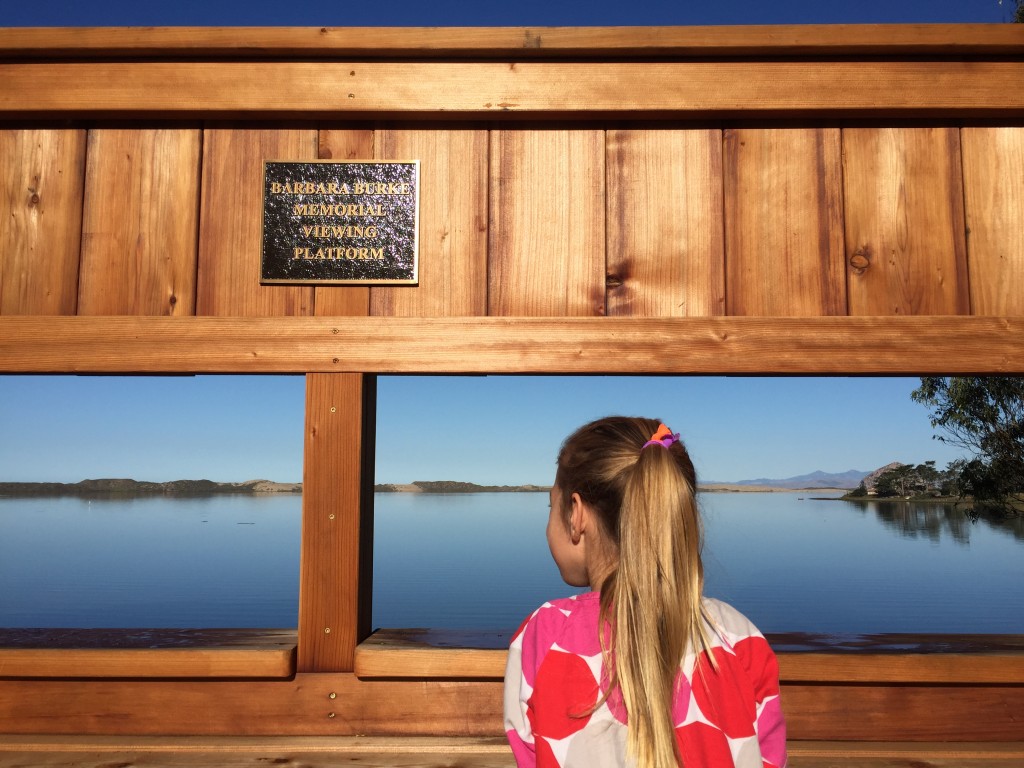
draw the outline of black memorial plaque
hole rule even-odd
[[[266,161],[264,167],[264,191],[261,284],[417,284],[418,259],[419,161],[318,161],[296,162]]]

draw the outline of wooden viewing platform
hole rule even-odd
[[[1024,88],[1024,24],[652,29],[0,29],[0,374],[292,373],[306,376],[302,546],[298,627],[281,630],[0,630],[0,766],[208,765],[511,766],[500,722],[502,649],[486,633],[463,639],[370,626],[376,375],[393,373],[837,375],[1024,374]],[[1019,637],[919,637],[909,649],[777,638],[793,768],[968,768],[1024,766],[1024,658]],[[347,160],[420,160],[419,283],[413,286],[260,285],[263,161]]]

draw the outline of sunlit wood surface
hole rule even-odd
[[[123,630],[97,629],[0,629],[0,677],[54,678],[287,678],[295,673],[296,634],[294,630],[233,630],[145,629]]]
[[[703,373],[877,373],[888,374],[1019,373],[1024,371],[1024,318],[942,317],[869,318],[760,318],[756,317],[690,318],[197,318],[0,316],[0,372],[148,372],[208,372],[505,373],[620,374]]]
[[[491,219],[489,225],[488,313],[492,315],[563,316],[588,316],[601,314],[604,294],[605,211],[604,200],[604,134],[599,131],[496,131],[491,137]]]
[[[213,127],[204,130],[199,253],[196,312],[201,315],[238,316],[309,315],[313,313],[313,288],[308,286],[260,285],[264,161],[286,159],[297,161],[317,159],[317,134],[313,130]]]
[[[610,130],[606,136],[607,261],[606,314],[612,316],[711,316],[725,314],[725,264],[722,191],[722,132],[718,129],[680,129],[660,131],[640,130]]]
[[[310,374],[306,378],[306,395],[300,574],[298,672],[352,671],[356,644],[370,630],[368,613],[372,574],[369,561],[360,556],[372,540],[372,478],[367,468],[372,466],[374,421],[375,383],[372,377],[355,374],[337,375]]]
[[[969,271],[972,314],[982,315],[1024,314],[1024,291],[1019,289],[1024,282],[1024,237],[1020,236],[1024,223],[1024,127],[976,127],[961,129],[963,159]]]
[[[510,64],[495,62],[376,62],[357,59],[345,62],[113,62],[0,64],[0,115],[53,114],[185,116],[200,113],[240,116],[326,116],[375,119],[382,115],[407,116],[500,118],[512,116],[598,118],[610,114],[682,117],[800,115],[832,113],[893,116],[1024,115],[1024,90],[1016,87],[1024,76],[1023,62],[833,61],[759,63],[737,62],[527,62]]]
[[[84,315],[156,315],[189,316],[195,314],[197,243],[201,132],[197,127],[188,129],[103,129],[90,131],[86,166],[78,313]]]
[[[414,288],[403,286],[371,288],[371,313],[380,316],[420,316],[424,317],[485,315],[487,311],[488,156],[489,136],[485,130],[434,130],[397,128],[379,131],[373,157],[382,161],[420,159],[420,201],[418,285]]]
[[[277,28],[254,27],[220,28],[48,28],[0,29],[0,47],[17,59],[99,56],[118,58],[186,54],[230,58],[334,57],[355,53],[385,57],[459,56],[535,58],[610,55],[650,57],[665,56],[819,56],[839,53],[865,55],[898,51],[904,55],[954,56],[964,51],[991,55],[1020,54],[1023,32],[1011,24],[862,24],[850,25],[742,26],[712,27],[511,27],[489,28],[430,27],[410,28],[377,27],[361,28],[327,27]]]
[[[851,637],[802,633],[767,635],[778,656],[782,683],[804,682],[895,683],[963,683],[1024,684],[1024,635],[946,635],[882,634]],[[439,629],[385,629],[376,631],[356,648],[355,671],[358,677],[409,678],[415,679],[457,677],[502,680],[510,633],[470,633]]]
[[[85,129],[0,129],[0,234],[3,257],[0,261],[0,314],[75,314],[77,307],[77,280],[80,250],[86,141]]]
[[[841,135],[839,129],[774,129],[744,128],[724,131],[724,186],[726,269],[726,315],[822,316],[847,314],[842,247]]]
[[[950,315],[970,313],[963,189],[961,171],[960,132],[952,128],[850,128],[843,132],[843,177],[845,182],[846,236],[850,315]]]

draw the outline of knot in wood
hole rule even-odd
[[[871,261],[871,251],[869,246],[862,246],[853,253],[849,260],[849,265],[857,274],[861,274],[870,267]]]

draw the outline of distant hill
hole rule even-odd
[[[840,473],[828,473],[820,470],[811,473],[782,479],[772,478],[762,478],[732,482],[731,485],[750,486],[761,486],[794,489],[831,488],[846,489],[855,489],[869,472],[854,470],[850,470]],[[719,483],[707,483],[710,485]]]
[[[415,481],[410,484],[379,484],[374,486],[374,492],[448,493],[483,493],[506,492],[541,492],[548,491],[549,487],[533,485],[498,486],[486,485],[479,485],[468,482],[444,480],[446,481]]]
[[[301,493],[301,483],[277,483],[265,480],[254,480],[238,483],[223,483],[206,480],[181,480],[162,482],[139,481],[130,479],[109,478],[84,480],[77,483],[23,482],[0,482],[0,496],[12,497],[55,496],[71,496],[101,498],[124,498],[159,495],[170,496],[204,496],[232,494]]]

